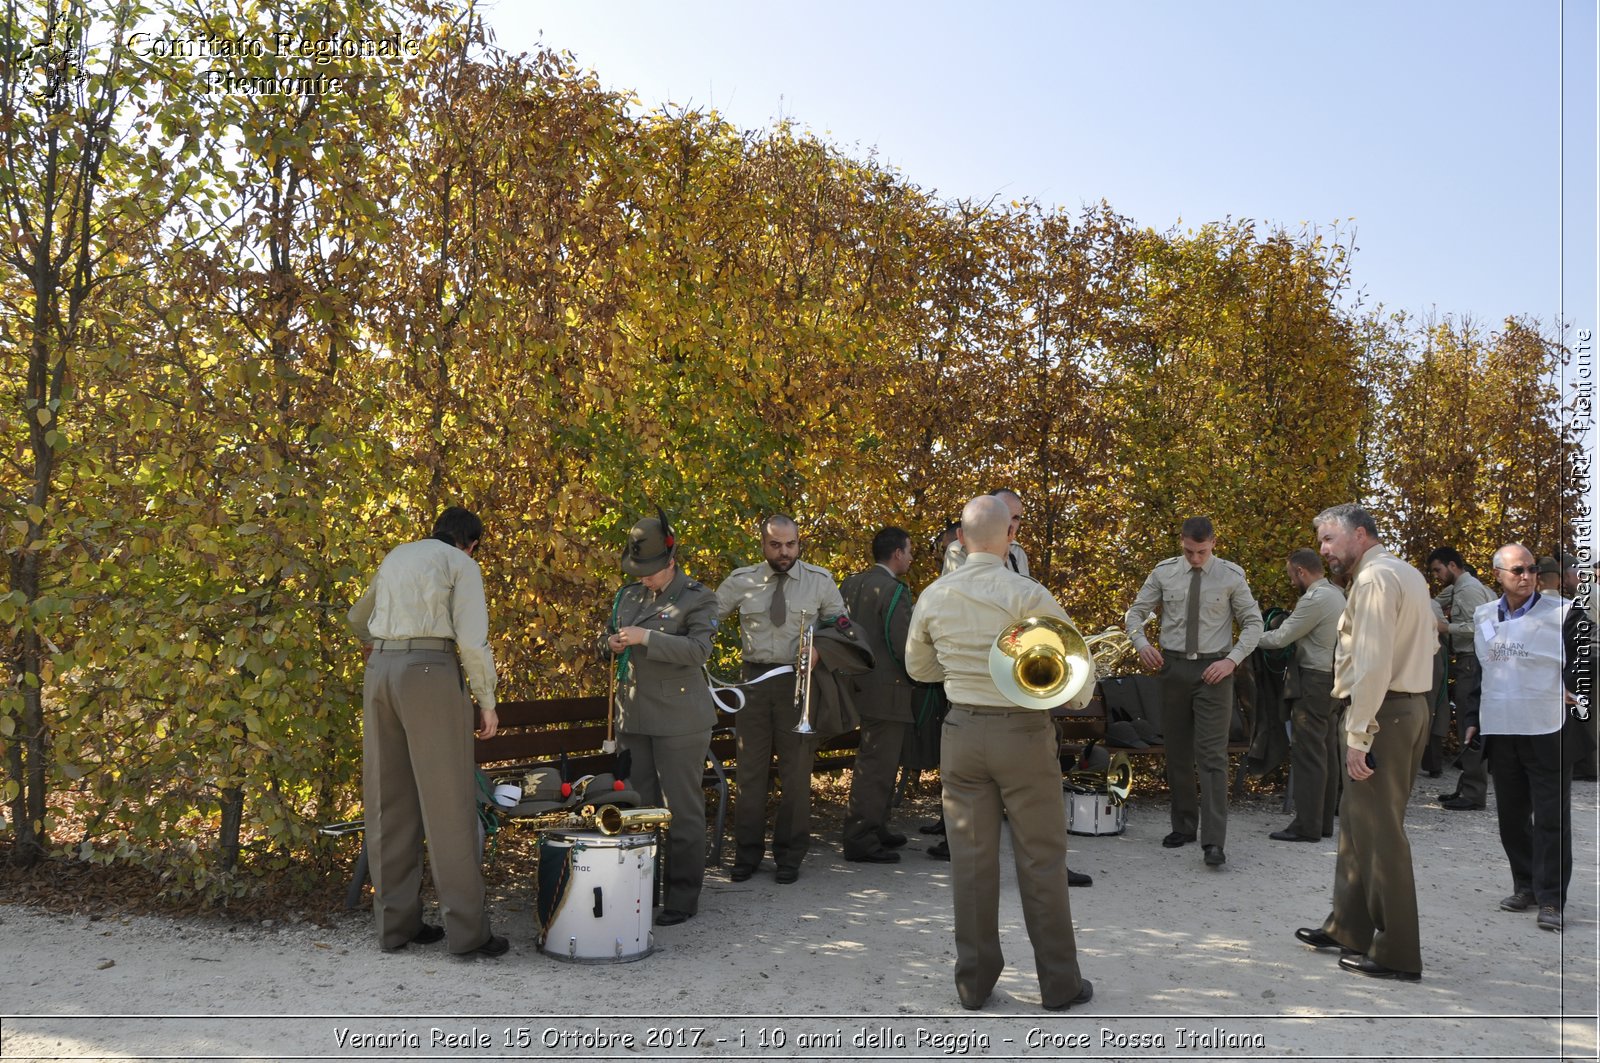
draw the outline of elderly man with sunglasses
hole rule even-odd
[[[1568,726],[1574,695],[1565,688],[1563,627],[1572,603],[1537,590],[1538,566],[1534,555],[1522,544],[1510,543],[1496,551],[1492,564],[1504,593],[1501,598],[1478,607],[1473,615],[1475,648],[1482,667],[1481,723],[1496,791],[1500,837],[1512,871],[1514,892],[1499,903],[1503,911],[1522,912],[1538,906],[1537,927],[1556,932],[1563,930],[1565,898],[1572,871],[1570,795],[1573,763],[1581,757],[1588,738],[1580,726]]]

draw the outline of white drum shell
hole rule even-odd
[[[656,858],[655,833],[608,835],[592,831],[547,831],[540,842],[540,860],[567,859],[571,875],[558,909],[539,937],[539,951],[555,959],[578,963],[621,963],[642,959],[654,950],[651,912]]]
[[[1064,794],[1068,817],[1068,829],[1070,834],[1090,836],[1121,834],[1126,827],[1127,815],[1127,805],[1114,803],[1108,793],[1079,793],[1067,790]]]

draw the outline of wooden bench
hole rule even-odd
[[[537,764],[559,764],[565,756],[566,776],[570,779],[613,771],[616,754],[602,751],[606,733],[606,698],[593,696],[498,702],[498,729],[494,737],[475,743],[475,761],[489,778],[520,782],[519,776]],[[719,714],[708,752],[704,784],[717,795],[713,834],[708,840],[710,864],[721,865],[725,845],[730,776],[737,757],[732,715]],[[854,730],[823,743],[818,750],[813,772],[839,771],[852,765],[860,734]],[[365,838],[346,895],[346,908],[358,908],[369,870]],[[334,837],[363,832],[363,821],[357,820],[317,827],[319,834]]]
[[[1087,705],[1080,709],[1058,708],[1050,711],[1056,723],[1064,757],[1070,747],[1073,756],[1088,742],[1095,742],[1113,755],[1117,752],[1126,753],[1130,758],[1145,755],[1165,755],[1165,746],[1161,744],[1148,744],[1142,747],[1112,745],[1107,742],[1107,729],[1110,722],[1108,711],[1098,684],[1096,692]],[[1229,756],[1247,754],[1250,748],[1249,741],[1229,741],[1227,751]],[[1233,771],[1232,791],[1237,797],[1244,792],[1245,773],[1242,769]]]

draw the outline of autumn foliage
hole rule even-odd
[[[755,557],[754,522],[772,510],[798,517],[811,559],[843,575],[868,563],[867,544],[878,525],[902,524],[924,545],[974,492],[1009,485],[1028,501],[1022,537],[1041,577],[1087,630],[1115,621],[1186,515],[1208,513],[1265,603],[1289,604],[1281,559],[1309,539],[1309,517],[1335,501],[1366,500],[1411,560],[1448,541],[1479,562],[1502,539],[1560,542],[1571,458],[1550,373],[1566,356],[1558,334],[1525,319],[1489,331],[1449,319],[1420,326],[1364,309],[1351,289],[1348,235],[1229,219],[1184,231],[1143,228],[1100,201],[1077,210],[941,200],[907,176],[790,125],[738,131],[712,113],[647,111],[555,53],[513,57],[486,46],[471,11],[423,0],[113,4],[7,3],[0,99],[0,201],[7,232],[0,274],[6,584],[0,606],[8,680],[0,704],[6,843],[19,862],[56,849],[162,869],[177,892],[240,893],[256,872],[314,854],[313,824],[347,816],[359,801],[360,657],[342,617],[387,548],[420,535],[443,505],[466,504],[485,518],[484,569],[505,697],[594,690],[600,673],[583,652],[619,579],[616,558],[626,527],[659,504],[674,516],[689,572],[710,582]],[[243,80],[311,73],[303,58],[275,55],[176,60],[129,41],[151,25],[219,39],[402,37],[422,44],[414,58],[335,57],[313,71],[341,78],[342,92],[314,95],[216,91],[215,71]]]

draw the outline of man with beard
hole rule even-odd
[[[779,884],[795,883],[810,842],[810,784],[816,739],[794,731],[799,721],[793,670],[804,624],[811,627],[846,613],[838,588],[829,571],[799,560],[800,546],[796,522],[789,516],[772,515],[761,522],[760,533],[764,562],[734,570],[716,590],[719,618],[738,610],[742,642],[746,703],[736,718],[737,796],[734,820],[736,855],[729,877],[737,883],[751,878],[765,854],[766,814],[772,756],[776,752],[781,796],[772,835],[772,850]]]

